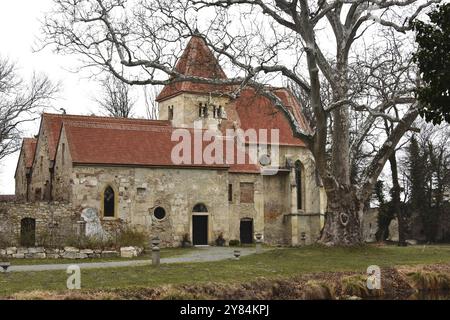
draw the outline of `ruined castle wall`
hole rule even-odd
[[[76,223],[79,219],[79,212],[73,209],[71,203],[63,203],[55,202],[53,203],[41,202],[19,203],[11,202],[0,203],[0,233],[2,242],[7,242],[11,246],[20,246],[21,224],[22,219],[27,218],[35,219],[35,245],[42,246],[54,245],[61,242],[65,238],[71,235],[74,235],[77,230]],[[54,226],[53,230],[50,226]],[[54,243],[50,244],[51,240]]]

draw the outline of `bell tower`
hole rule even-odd
[[[173,82],[165,86],[156,99],[158,103],[160,120],[171,120],[174,127],[193,127],[195,122],[201,121],[203,128],[218,129],[221,122],[227,118],[227,106],[229,102],[228,96],[223,94],[230,90],[229,86],[217,84],[210,84],[193,81],[184,81],[180,82]],[[195,35],[189,41],[182,55],[176,65],[175,70],[179,73],[189,76],[211,79],[225,80],[227,77],[212,52],[208,47],[204,39],[200,35]]]

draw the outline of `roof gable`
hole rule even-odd
[[[41,123],[44,128],[43,132],[46,136],[48,141],[48,155],[50,160],[54,160],[56,155],[56,150],[59,139],[60,133],[63,123],[68,122],[74,122],[97,123],[107,126],[114,126],[121,125],[126,126],[131,125],[158,126],[166,126],[170,125],[170,121],[153,120],[141,119],[119,118],[95,116],[72,115],[43,113]]]
[[[306,145],[301,139],[294,136],[289,121],[282,111],[277,109],[272,101],[257,92],[254,88],[248,87],[243,90],[238,98],[234,100],[230,103],[230,107],[236,111],[240,122],[240,128],[244,130],[252,129],[256,129],[258,134],[259,129],[267,129],[268,133],[267,138],[267,143],[273,143],[270,133],[271,129],[279,129],[279,144],[284,145],[300,146],[305,147]],[[312,132],[301,111],[300,105],[296,99],[289,90],[282,88],[280,89],[269,89],[282,100],[283,104],[290,110],[302,128],[308,132]],[[258,136],[258,143],[264,143],[266,138],[264,135]],[[246,141],[249,142],[256,142],[254,141]]]

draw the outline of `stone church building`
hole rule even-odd
[[[80,213],[87,208],[93,209],[106,231],[125,223],[153,236],[159,236],[164,246],[178,246],[185,236],[195,245],[214,244],[218,236],[227,240],[240,240],[243,244],[252,242],[256,233],[262,233],[264,242],[272,244],[297,245],[312,243],[316,240],[323,224],[323,216],[326,205],[326,197],[315,169],[314,158],[302,140],[293,136],[289,122],[270,100],[251,88],[244,88],[236,99],[225,94],[231,87],[187,82],[176,82],[164,87],[156,99],[159,107],[159,120],[130,119],[43,113],[37,138],[24,138],[15,176],[17,199],[24,202],[55,202],[69,204]],[[173,162],[173,151],[180,140],[173,141],[173,132],[183,128],[188,132],[212,130],[220,141],[233,141],[231,148],[235,149],[238,142],[230,133],[239,130],[279,129],[276,143],[258,136],[259,144],[263,140],[264,148],[258,145],[257,161],[211,163],[207,161],[178,163]],[[175,68],[182,74],[225,80],[227,76],[201,37],[191,37]],[[301,111],[301,107],[291,92],[284,88],[270,88],[290,109],[304,130],[311,130]],[[245,149],[256,142],[249,138],[242,143]],[[280,164],[276,171],[271,170],[271,162]],[[208,148],[202,141],[202,149]]]

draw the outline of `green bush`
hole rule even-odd
[[[235,239],[229,241],[229,246],[238,246],[240,245],[240,241]]]
[[[121,231],[117,238],[117,246],[120,247],[133,246],[140,247],[144,247],[146,244],[148,240],[148,236],[143,232],[130,228],[126,228]]]

